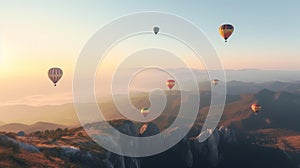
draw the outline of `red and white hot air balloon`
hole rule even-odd
[[[175,80],[167,80],[166,84],[169,89],[172,90],[172,88],[173,88],[175,84]]]

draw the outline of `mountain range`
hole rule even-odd
[[[137,158],[121,156],[105,150],[90,139],[81,127],[66,129],[64,125],[41,122],[33,124],[8,124],[0,126],[0,130],[4,131],[0,135],[0,167],[30,167],[36,165],[43,167],[118,167],[122,168],[129,167],[141,168],[150,167],[174,167],[179,166],[184,168],[195,167],[221,168],[226,167],[234,168],[239,167],[249,168],[256,167],[279,167],[293,168],[300,165],[300,125],[299,121],[300,115],[300,95],[298,91],[299,83],[272,82],[251,84],[243,82],[232,81],[228,83],[228,93],[224,111],[217,129],[209,129],[201,132],[202,125],[207,115],[211,97],[209,90],[202,90],[200,96],[200,106],[198,115],[192,129],[177,145],[162,153],[151,157]],[[166,107],[160,116],[149,123],[142,123],[134,121],[124,120],[110,99],[99,103],[103,113],[113,127],[130,136],[150,136],[161,132],[171,125],[176,118],[182,102],[189,105],[190,101],[196,94],[191,91],[185,91],[185,96],[181,98],[179,90],[165,91],[167,99]],[[0,115],[5,124],[5,114],[15,117],[21,117],[25,119],[31,115],[37,120],[42,119],[56,123],[78,123],[72,103],[59,106],[41,106],[37,107],[23,106],[9,106],[1,107]],[[130,95],[133,105],[138,108],[146,107],[151,104],[148,98],[148,92],[135,92]],[[256,116],[250,109],[251,103],[259,103],[262,107]],[[103,129],[101,122],[88,123],[84,128]],[[204,142],[200,142],[199,138],[207,134],[211,137]],[[16,132],[21,131],[27,132],[24,136],[8,132]],[[141,131],[140,129],[144,124],[148,124],[147,129]],[[118,99],[123,100],[127,95],[118,95]],[[39,163],[35,162],[34,157],[40,158]],[[106,134],[98,135],[105,140]]]
[[[12,105],[0,106],[0,116],[1,120],[0,125],[12,123],[18,123],[30,125],[30,124],[38,122],[46,122],[58,124],[64,123],[64,125],[73,126],[80,125],[75,111],[74,104],[68,103],[69,104],[55,105],[36,106],[20,105]],[[250,82],[231,81],[227,83],[227,103],[238,100],[243,96],[259,92],[261,90],[266,89],[275,92],[280,92],[289,93],[294,95],[298,95],[300,90],[300,83],[296,82],[281,82],[277,81],[273,82],[256,83]],[[113,103],[111,98],[106,98],[104,99],[99,99],[99,103],[101,107],[101,111],[105,114],[106,118],[110,119],[122,117]],[[132,95],[132,103],[138,108],[140,108],[151,105],[148,99],[148,93],[144,92],[135,91]],[[201,91],[201,106],[207,106],[210,102],[210,97],[209,90],[210,92],[211,82],[203,82],[199,84]],[[119,95],[119,98],[125,97],[127,95]],[[193,94],[193,91],[187,91],[191,94]],[[240,103],[236,103],[237,106]]]
[[[67,128],[67,126],[63,125],[50,123],[44,122],[39,122],[29,125],[24,124],[14,123],[7,124],[0,126],[0,131],[7,132],[18,132],[22,131],[26,133],[30,133],[38,131],[53,130],[57,129],[58,128]]]

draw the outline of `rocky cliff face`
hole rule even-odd
[[[219,147],[221,143],[226,143],[230,144],[237,143],[237,140],[234,132],[227,128],[221,127],[217,130],[218,129],[212,130],[213,129],[208,129],[200,133],[198,136],[194,138],[192,144],[193,144],[193,148],[196,152],[202,156],[206,157],[210,165],[214,166],[212,167],[217,167],[217,166],[220,161],[222,157],[222,152],[218,149],[221,147]],[[202,142],[198,142],[201,138],[201,136],[207,136],[208,133],[209,137],[206,141]]]
[[[234,168],[270,167],[274,168],[293,167],[294,163],[285,153],[289,151],[268,147],[265,147],[251,143],[256,141],[249,140],[239,133],[239,143],[234,131],[230,129],[222,127],[214,130],[210,129],[200,132],[198,127],[194,126],[186,136],[183,131],[188,128],[178,127],[164,131],[163,133],[166,138],[164,143],[168,143],[168,140],[179,135],[184,135],[184,138],[175,145],[166,151],[156,155],[147,157],[130,157],[122,156],[106,150],[93,141],[87,135],[82,128],[76,128],[69,130],[56,130],[41,132],[37,132],[29,135],[21,136],[9,133],[0,133],[0,167],[20,167],[24,168],[29,167],[92,167],[115,168],[146,168],[161,167],[200,168],[198,167],[215,168],[227,167]],[[145,137],[155,135],[161,132],[154,123],[148,123],[141,126],[132,122],[124,120],[115,120],[110,124],[115,128],[121,132],[130,136],[140,136]],[[99,140],[108,142],[118,149],[124,150],[120,148],[120,139],[111,136],[103,132],[97,133]],[[105,130],[102,123],[96,123],[88,125],[95,130]],[[131,148],[134,142],[126,142],[126,148]],[[204,141],[201,140],[206,136],[210,137]],[[293,152],[288,156],[294,156]]]
[[[109,151],[106,152],[106,157],[104,160],[105,164],[106,162],[106,167],[111,168],[139,168],[141,167],[140,162],[141,161],[137,158],[118,155]],[[116,129],[122,133],[131,136],[138,136],[138,135],[136,127],[133,122],[129,121],[122,121],[119,123],[117,122],[113,125],[115,129]],[[118,139],[112,139],[109,141],[115,141],[114,144],[116,144],[118,147],[120,143],[123,143]],[[128,143],[126,146],[129,148],[131,148],[132,143]]]
[[[220,144],[227,143],[232,144],[237,143],[237,140],[234,131],[223,127],[219,127],[221,128],[215,130],[209,129],[202,132],[196,137],[190,137],[186,136],[176,145],[170,150],[173,154],[168,154],[171,156],[179,158],[184,162],[186,167],[195,167],[195,162],[198,158],[196,157],[201,157],[201,159],[205,158],[209,164],[213,167],[217,167],[222,158],[222,151],[220,151]],[[143,125],[140,129],[141,136],[149,136],[157,134],[158,129],[155,124],[152,123],[147,125],[147,124]],[[183,129],[181,128],[176,128],[166,133],[166,136],[173,136],[176,134],[181,134]],[[208,135],[210,137],[202,143],[200,140],[201,138]]]

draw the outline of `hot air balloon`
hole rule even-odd
[[[234,27],[232,25],[228,24],[224,24],[219,27],[219,32],[221,36],[225,39],[225,42],[227,42],[227,40],[232,34],[234,30]]]
[[[145,107],[141,109],[141,114],[145,117],[149,114],[150,110],[147,108]]]
[[[153,30],[156,35],[159,31],[159,27],[154,27]]]
[[[166,84],[167,86],[170,90],[174,87],[175,83],[175,80],[167,80]]]
[[[146,124],[145,124],[140,128],[139,133],[139,135],[142,135],[147,129],[148,125]]]
[[[219,80],[217,79],[213,79],[212,82],[215,86],[216,85],[219,83]]]
[[[59,68],[55,67],[48,70],[48,76],[50,79],[54,84],[55,87],[56,85],[56,84],[61,78],[63,74],[63,71]]]
[[[260,111],[261,107],[262,106],[256,103],[255,103],[251,105],[251,110],[256,114]]]

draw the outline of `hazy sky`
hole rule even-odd
[[[167,1],[156,0],[148,1],[133,0],[127,1],[98,1],[84,1],[74,0],[70,1],[48,0],[23,0],[0,0],[0,81],[1,92],[0,102],[6,101],[13,101],[17,97],[28,97],[37,96],[39,101],[41,95],[55,95],[59,93],[66,95],[71,95],[73,70],[79,53],[89,38],[100,28],[115,19],[128,14],[145,11],[161,11],[176,14],[185,18],[193,23],[203,31],[216,49],[223,62],[224,69],[245,69],[249,68],[291,70],[300,70],[300,33],[299,29],[300,25],[300,1],[293,0],[265,1],[259,0],[245,1],[237,0],[215,1],[181,1],[177,0]],[[50,82],[47,78],[47,70],[53,66],[63,67],[64,73],[60,88],[56,88],[49,93]],[[223,23],[232,23],[235,27],[235,32],[226,45],[218,33],[218,27]],[[71,97],[65,99],[71,100]]]

